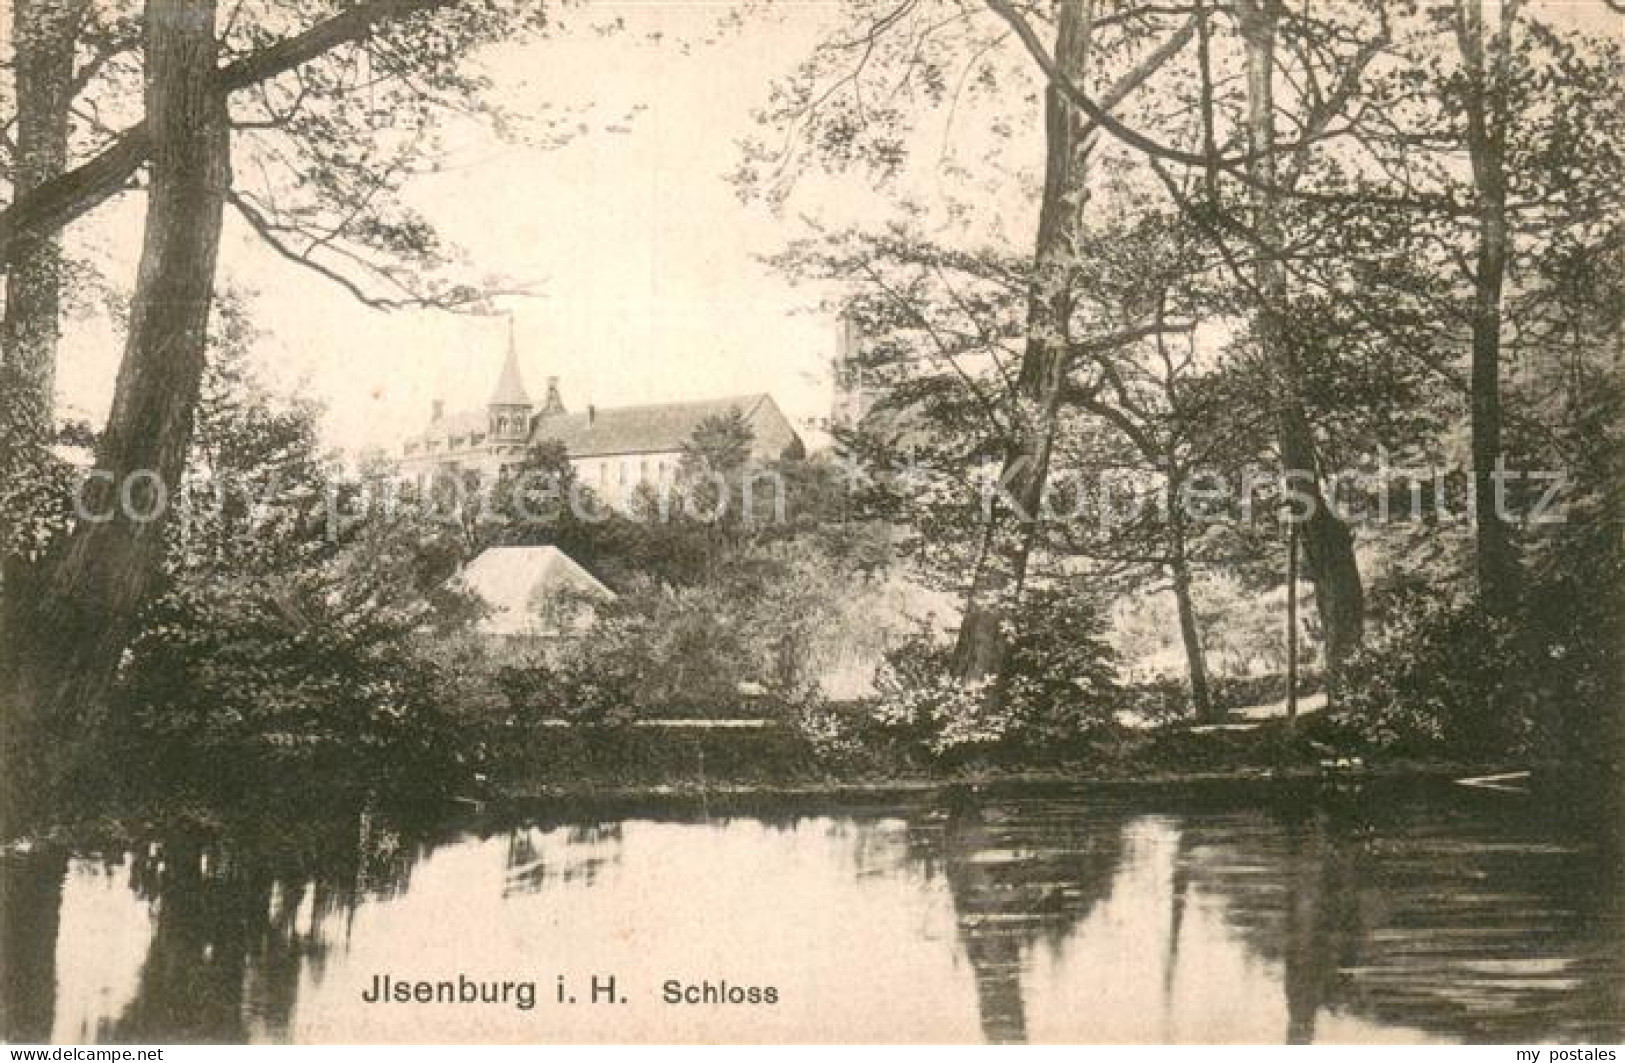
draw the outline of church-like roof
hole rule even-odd
[[[527,406],[531,404],[522,379],[516,351],[510,338],[510,345],[495,389],[489,401],[489,405]]]
[[[694,401],[609,408],[560,414],[538,418],[532,432],[532,441],[539,442],[554,440],[563,444],[571,458],[580,458],[624,454],[674,452],[682,449],[702,422],[737,409],[749,420],[763,403],[773,401],[765,392],[749,395]]]

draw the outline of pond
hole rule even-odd
[[[1625,903],[1618,843],[1577,827],[1570,811],[1518,794],[1412,787],[1386,792],[1220,795],[1067,791],[965,792],[855,804],[812,799],[593,809],[459,821],[416,831],[367,814],[294,829],[267,825],[215,839],[158,838],[134,850],[12,853],[3,859],[3,1006],[8,1037],[66,1042],[555,1041],[1099,1041],[1114,1042],[1619,1041],[1625,1028]]]

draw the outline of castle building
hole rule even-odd
[[[856,431],[879,400],[877,390],[871,383],[870,372],[864,364],[866,342],[861,327],[852,311],[842,311],[838,319],[836,352],[831,365],[832,390],[831,413],[827,427],[833,431]]]
[[[428,426],[405,442],[400,459],[401,472],[414,477],[442,472],[472,472],[491,478],[520,465],[531,447],[552,440],[563,445],[578,479],[611,503],[630,498],[639,483],[654,486],[671,482],[681,461],[684,448],[702,422],[739,410],[752,431],[751,460],[761,462],[804,456],[804,444],[770,394],[759,393],[693,401],[613,407],[588,406],[573,413],[564,406],[557,376],[548,377],[546,394],[539,409],[533,403],[524,384],[512,334],[496,385],[484,409],[448,414],[439,400],[434,403]]]

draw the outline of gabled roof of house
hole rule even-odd
[[[674,452],[682,449],[702,422],[737,409],[749,420],[764,403],[773,402],[765,392],[748,395],[696,401],[607,408],[600,408],[593,412],[578,411],[539,418],[534,425],[531,439],[536,442],[555,440],[563,444],[570,456],[576,459],[620,454]]]
[[[481,598],[492,610],[479,624],[480,631],[491,634],[555,634],[560,618],[548,618],[543,612],[549,602],[565,603],[570,598],[614,600],[615,594],[559,548],[550,545],[530,547],[494,547],[486,549],[465,566],[455,579]]]
[[[471,437],[485,437],[489,427],[489,414],[484,410],[470,410],[450,413],[430,422],[424,430],[411,438],[408,442],[425,443],[432,440],[446,442],[455,439],[467,440]]]

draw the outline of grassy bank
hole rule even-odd
[[[898,746],[870,748],[833,758],[792,727],[776,724],[756,729],[552,728],[528,742],[489,778],[478,796],[500,800],[598,795],[771,793],[786,794],[874,794],[927,792],[943,786],[1082,782],[1131,787],[1249,779],[1342,780],[1410,775],[1456,777],[1528,767],[1502,760],[1385,756],[1348,742],[1333,723],[1310,716],[1294,726],[1274,719],[1246,729],[1209,731],[1175,724],[1146,730],[1117,729],[1088,741],[1054,746],[1037,756],[1004,754],[995,749],[948,763],[927,761]]]

